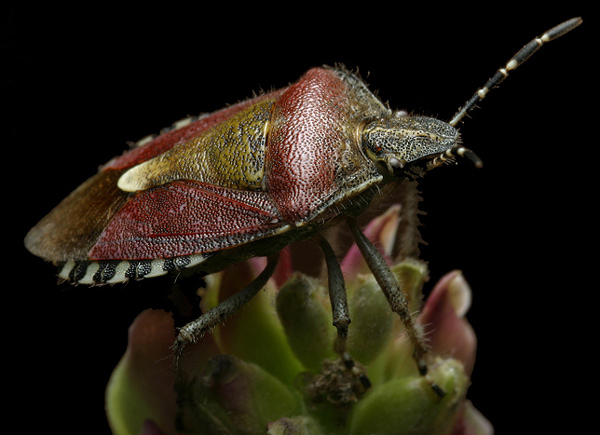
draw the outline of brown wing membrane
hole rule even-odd
[[[66,198],[35,226],[28,233],[25,240],[26,247],[34,254],[52,262],[58,262],[74,259],[80,260],[86,259],[89,252],[104,229],[127,200],[128,194],[117,188],[117,181],[123,172],[109,170],[95,175],[82,184]]]

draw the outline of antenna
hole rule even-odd
[[[484,99],[488,92],[493,88],[501,83],[508,75],[510,71],[514,70],[532,56],[542,45],[555,39],[571,31],[582,23],[582,19],[578,17],[566,21],[545,32],[542,36],[534,39],[526,45],[509,60],[503,68],[498,69],[494,76],[490,78],[484,86],[476,91],[472,97],[468,100],[462,108],[460,108],[449,123],[451,126],[455,127],[470,111],[474,109],[477,103]]]

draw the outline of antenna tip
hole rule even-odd
[[[458,147],[457,153],[459,156],[467,158],[468,160],[472,162],[475,167],[479,169],[483,166],[483,162],[473,151],[469,149],[464,147],[460,147],[459,149]]]
[[[549,30],[542,36],[542,41],[547,42],[553,40],[569,32],[577,27],[582,24],[582,17],[575,17],[564,22],[556,26]]]

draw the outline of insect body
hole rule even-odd
[[[63,265],[59,277],[82,284],[112,283],[164,274],[170,270],[204,264],[208,271],[221,268],[221,253],[241,259],[249,255],[242,251],[238,254],[231,250],[266,238],[283,237],[286,243],[307,233],[303,227],[312,229],[326,223],[362,199],[372,196],[372,190],[384,182],[385,175],[402,175],[404,166],[430,155],[437,155],[453,147],[459,135],[454,128],[436,119],[396,114],[382,104],[357,77],[342,69],[316,68],[307,72],[299,81],[285,89],[273,92],[201,118],[182,128],[168,132],[112,160],[57,207],[28,234],[26,244],[33,253]],[[272,239],[266,246],[278,245],[277,239]]]
[[[111,160],[94,176],[80,186],[27,234],[25,244],[31,252],[59,265],[59,277],[79,284],[103,284],[157,276],[176,270],[194,267],[207,274],[254,256],[269,256],[268,267],[251,285],[180,330],[176,352],[244,304],[264,285],[274,270],[278,251],[294,240],[316,236],[327,258],[334,322],[338,330],[338,351],[349,362],[344,345],[349,319],[342,274],[327,241],[317,233],[339,216],[346,219],[359,247],[394,310],[404,322],[421,372],[427,371],[423,358],[427,349],[419,330],[413,322],[401,289],[376,249],[361,233],[355,220],[386,183],[420,174],[462,155],[481,165],[475,154],[461,146],[456,126],[463,116],[514,68],[526,60],[537,47],[579,25],[580,19],[568,20],[527,45],[472,98],[450,123],[390,110],[353,74],[342,68],[315,68],[308,71],[294,84],[183,123]]]

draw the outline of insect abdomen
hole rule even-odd
[[[60,265],[58,274],[59,278],[69,281],[75,284],[85,284],[90,285],[111,284],[129,281],[129,280],[155,277],[167,274],[168,272],[181,270],[196,266],[212,256],[212,254],[197,254],[188,256],[168,259],[138,260],[124,260],[94,261],[84,260],[80,261],[70,260]]]

